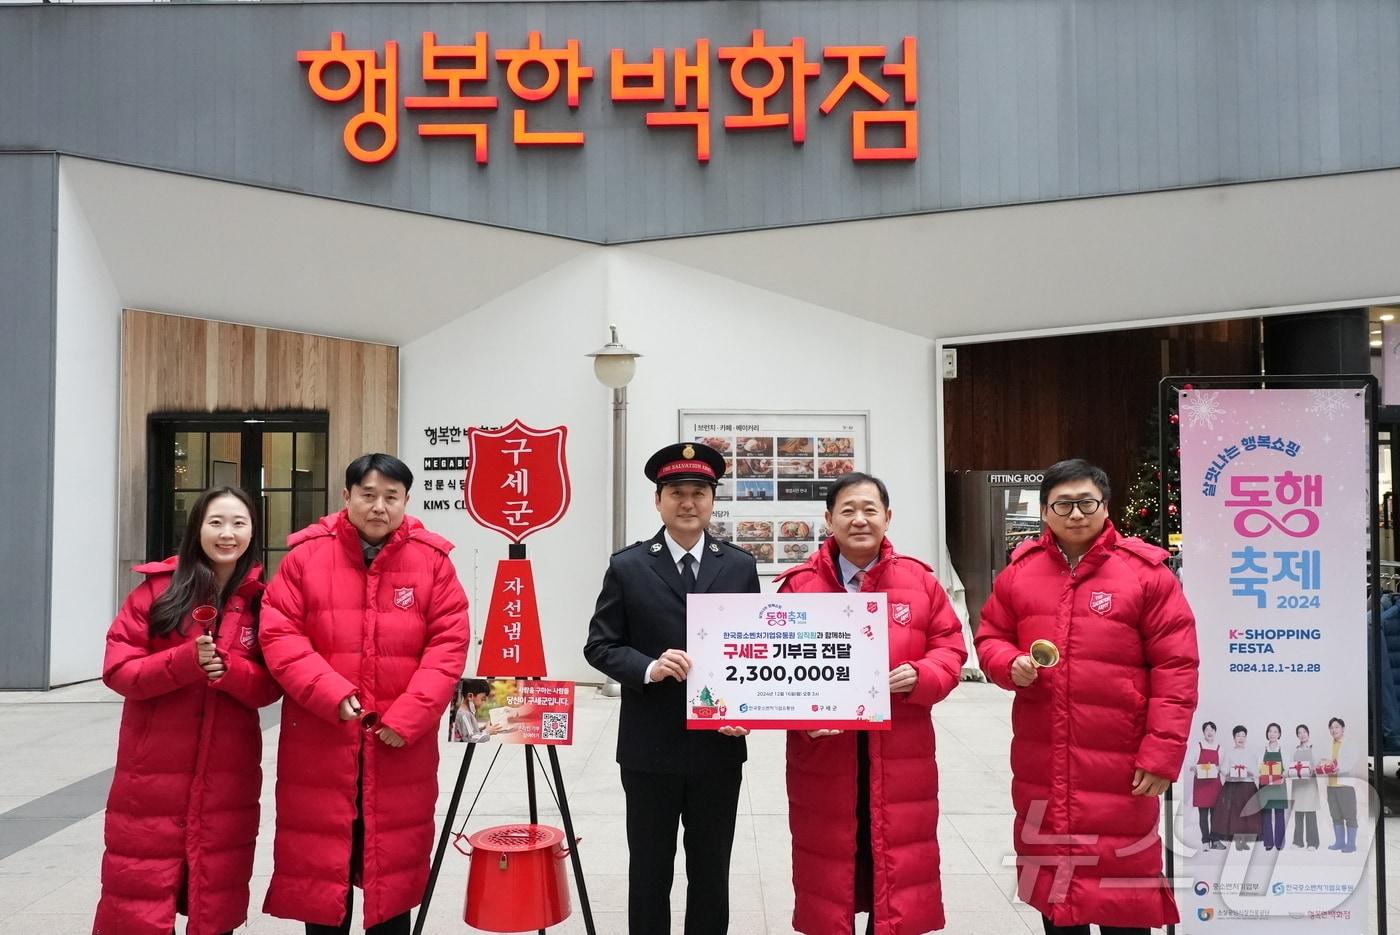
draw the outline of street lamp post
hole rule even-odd
[[[627,402],[626,387],[635,374],[636,358],[643,355],[630,350],[619,342],[616,325],[610,325],[611,340],[606,346],[586,356],[594,358],[594,372],[598,380],[613,391],[612,409],[613,413],[612,491],[613,497],[612,536],[612,552],[618,551],[626,546],[626,454]],[[601,692],[610,697],[620,696],[620,684],[608,677]]]

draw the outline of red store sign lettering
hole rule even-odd
[[[707,164],[712,154],[711,70],[728,63],[728,84],[748,109],[721,117],[725,133],[786,130],[795,146],[807,140],[809,86],[827,70],[841,75],[816,108],[825,117],[850,95],[856,108],[851,115],[851,150],[854,161],[915,161],[919,153],[917,37],[904,36],[896,58],[885,45],[835,45],[809,50],[803,37],[793,37],[784,45],[770,45],[764,29],[753,29],[749,45],[711,47],[710,39],[697,39],[694,48],[653,48],[647,60],[628,62],[623,49],[612,49],[608,59],[610,100],[659,106],[644,115],[648,127],[689,129],[695,134],[697,162]],[[429,94],[400,97],[400,43],[388,40],[382,50],[348,48],[344,32],[331,32],[329,48],[298,50],[297,61],[307,65],[310,89],[323,101],[339,104],[358,97],[359,111],[344,125],[344,148],[358,161],[372,165],[389,159],[398,147],[400,108],[424,117],[416,126],[419,137],[469,140],[475,163],[485,165],[490,159],[490,126],[481,120],[482,112],[496,112],[503,106],[500,96],[490,93],[492,78],[503,65],[512,113],[512,140],[516,147],[584,147],[587,134],[582,130],[533,126],[530,105],[547,100],[563,90],[569,108],[579,108],[585,84],[594,82],[596,68],[584,63],[580,40],[571,37],[560,47],[547,47],[539,31],[530,31],[525,48],[497,48],[492,56],[489,33],[478,31],[467,45],[441,44],[435,32],[422,33],[421,80]],[[899,142],[878,144],[870,139],[873,127],[890,127]],[[360,134],[369,127],[378,131],[376,145],[363,144]],[[326,76],[332,65],[345,82],[333,87]],[[534,83],[525,78],[529,67]]]

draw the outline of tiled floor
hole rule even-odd
[[[49,692],[0,694],[0,922],[0,935],[88,935],[98,894],[103,815],[100,809],[115,748],[120,700],[98,683],[90,683]],[[1009,697],[985,683],[965,683],[936,709],[941,777],[943,884],[949,931],[961,935],[1008,935],[1040,931],[1038,915],[1014,900],[1010,850],[1009,773],[1006,754],[1009,738]],[[598,935],[625,933],[626,853],[622,822],[623,800],[613,759],[618,703],[581,688],[574,746],[559,749]],[[768,734],[752,737],[738,821],[731,878],[732,934],[789,933],[792,900],[781,736]],[[468,830],[522,820],[526,813],[523,748],[503,747],[470,821]],[[272,762],[277,736],[274,711],[265,720],[264,828],[255,865],[254,912],[245,931],[264,935],[301,933],[299,925],[256,912],[271,870]],[[468,932],[461,915],[468,860],[450,849],[425,930],[433,935]],[[1387,863],[1393,882],[1388,925],[1400,934],[1400,818],[1388,821]],[[442,764],[440,812],[445,813],[463,747],[448,746]],[[480,786],[494,747],[479,748],[469,774],[463,812]],[[573,916],[551,932],[584,932],[577,899]],[[547,788],[540,784],[543,820],[558,824]],[[682,905],[684,879],[679,857],[672,905]]]

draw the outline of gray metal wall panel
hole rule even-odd
[[[4,480],[8,534],[0,537],[0,592],[6,595],[0,614],[0,689],[47,688],[52,527],[52,477],[55,315],[55,279],[57,158],[50,154],[0,154],[0,319],[5,330],[0,345],[0,385],[4,402],[0,409],[0,473]]]
[[[48,149],[595,241],[605,242],[1400,166],[1400,4],[1395,0],[772,0],[659,3],[54,4],[0,7],[0,148]],[[776,44],[800,34],[813,50],[827,44],[882,43],[895,50],[905,33],[920,37],[921,156],[916,164],[854,164],[849,153],[851,100],[826,117],[816,107],[841,75],[841,64],[828,61],[809,95],[809,139],[795,147],[784,131],[725,133],[721,119],[743,105],[727,84],[728,65],[711,57],[715,112],[714,159],[697,166],[691,132],[646,128],[643,105],[608,100],[608,50],[621,46],[634,61],[654,46],[743,45],[757,26]],[[489,31],[494,49],[521,43],[530,29],[543,29],[548,45],[576,36],[595,75],[576,114],[555,99],[530,112],[536,127],[587,130],[584,150],[523,151],[510,144],[511,96],[498,65],[486,93],[499,95],[489,167],[476,167],[463,140],[426,140],[415,135],[423,113],[400,108],[399,152],[378,167],[358,164],[343,150],[340,132],[355,108],[316,100],[294,55],[299,48],[327,48],[331,30],[345,31],[352,49],[400,42],[401,95],[426,94],[418,70],[422,31],[435,30],[444,42],[464,42],[478,29]]]

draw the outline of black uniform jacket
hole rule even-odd
[[[616,762],[625,768],[656,773],[688,773],[738,765],[746,759],[745,739],[724,736],[713,730],[687,731],[686,724],[687,689],[685,683],[671,679],[644,684],[646,668],[668,648],[686,648],[686,593],[684,583],[660,531],[650,540],[639,542],[611,556],[583,652],[592,666],[620,683],[622,691]],[[748,552],[707,535],[697,577],[697,593],[757,593],[760,589],[755,560]]]

